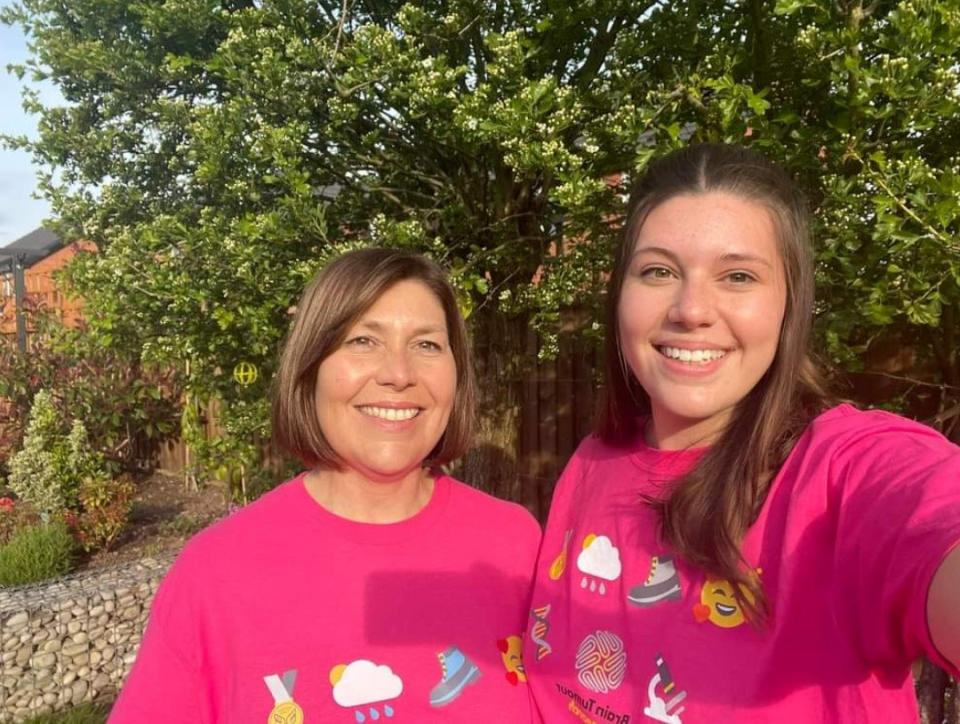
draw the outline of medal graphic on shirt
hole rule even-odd
[[[582,544],[582,549],[577,558],[577,567],[583,575],[580,584],[581,588],[604,595],[606,591],[606,582],[612,582],[619,578],[622,568],[618,549],[612,544],[611,539],[604,535],[588,534]]]
[[[287,670],[282,677],[275,674],[264,677],[264,681],[273,697],[275,705],[268,718],[268,724],[303,724],[304,720],[303,712],[299,705],[293,700],[293,692],[298,670]]]

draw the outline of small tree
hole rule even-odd
[[[10,461],[9,486],[20,498],[29,502],[43,512],[49,513],[65,508],[67,501],[58,473],[67,452],[59,428],[56,411],[49,393],[41,389],[34,397],[22,449],[13,455]]]

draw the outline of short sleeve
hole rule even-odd
[[[855,632],[865,659],[878,669],[895,668],[924,654],[955,675],[959,672],[936,651],[929,634],[926,613],[927,594],[933,575],[948,552],[960,541],[960,449],[934,431],[890,415],[882,415],[883,424],[852,437],[831,461],[837,532],[835,556],[836,579],[834,589],[839,614]]]
[[[196,632],[197,621],[189,570],[192,564],[182,554],[158,589],[136,659],[109,717],[110,724],[177,722],[207,723],[214,721],[213,712],[201,674],[201,668],[196,653],[200,648]]]

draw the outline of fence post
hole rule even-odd
[[[25,354],[27,350],[27,336],[26,323],[23,311],[23,304],[25,293],[25,283],[24,276],[25,256],[21,254],[14,257],[13,264],[13,272],[17,342],[20,352]]]

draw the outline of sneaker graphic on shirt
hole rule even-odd
[[[430,705],[436,707],[443,706],[455,700],[463,691],[467,685],[475,683],[481,674],[479,668],[456,647],[451,645],[443,652],[437,654],[442,670],[442,680],[430,691]]]
[[[663,656],[658,654],[656,659],[657,671],[650,680],[648,686],[648,705],[644,709],[644,715],[664,724],[682,724],[680,716],[684,709],[681,703],[687,696],[686,691],[678,691]]]
[[[682,593],[679,578],[672,555],[652,556],[650,571],[646,581],[633,587],[629,592],[627,598],[633,604],[644,607],[648,607],[665,600],[673,601],[682,598]]]
[[[602,595],[606,593],[606,582],[616,581],[620,576],[622,567],[618,550],[607,536],[590,534],[585,537],[582,545],[582,549],[577,558],[577,568],[583,574],[580,585],[583,590],[588,588],[592,592],[598,592]]]
[[[354,717],[357,724],[362,724],[368,720],[377,721],[383,716],[390,717],[394,716],[394,708],[385,702],[398,698],[403,690],[403,681],[386,665],[379,665],[369,660],[359,659],[346,664],[337,665],[330,671],[329,680],[333,688],[333,698],[340,707],[353,709]],[[382,715],[379,707],[369,705],[382,705]]]

